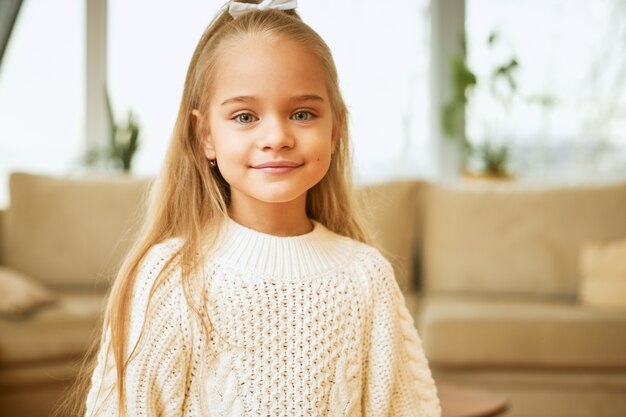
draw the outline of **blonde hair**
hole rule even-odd
[[[195,125],[192,115],[194,109],[205,115],[208,106],[220,45],[223,41],[254,35],[284,37],[301,43],[317,57],[325,72],[337,144],[328,171],[322,180],[307,192],[306,211],[309,218],[316,220],[334,232],[364,242],[368,241],[358,218],[352,192],[351,159],[348,130],[348,112],[340,92],[336,68],[329,48],[317,33],[302,21],[296,12],[270,10],[249,12],[235,20],[230,16],[225,6],[205,30],[194,52],[188,69],[181,102],[172,137],[163,167],[152,188],[147,216],[137,239],[122,265],[114,282],[105,312],[103,328],[110,329],[111,341],[109,346],[115,359],[120,410],[124,415],[126,403],[124,381],[127,366],[137,348],[137,343],[129,356],[126,351],[129,334],[128,316],[138,271],[148,252],[156,244],[174,237],[182,237],[183,244],[167,263],[162,272],[171,269],[175,263],[180,266],[185,297],[202,322],[204,330],[208,331],[208,318],[201,316],[201,306],[191,295],[197,283],[192,279],[206,258],[208,252],[197,248],[212,248],[221,220],[227,216],[230,197],[229,187],[217,168],[210,168],[199,139],[204,125]],[[86,375],[94,368],[93,364],[83,372],[83,385],[87,385]],[[161,283],[165,274],[161,273],[151,292]],[[103,334],[99,343],[105,343]]]

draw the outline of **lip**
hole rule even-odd
[[[257,165],[256,165],[252,167],[258,169],[269,168],[295,168],[300,166],[303,164],[299,163],[285,160],[286,161],[272,161]]]
[[[260,170],[262,172],[269,174],[285,174],[291,172],[304,164],[291,161],[271,161],[265,163],[254,166],[252,168]]]

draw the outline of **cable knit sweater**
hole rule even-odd
[[[374,416],[414,416],[439,417],[440,409],[436,389],[415,327],[389,263],[376,249],[332,232],[316,221],[310,233],[292,237],[278,237],[254,231],[228,219],[212,255],[204,267],[206,279],[205,312],[211,333],[204,339],[199,322],[187,303],[180,280],[180,268],[173,268],[149,299],[155,276],[182,243],[181,239],[171,239],[154,246],[141,266],[131,305],[129,347],[134,345],[144,324],[148,299],[154,311],[146,322],[142,342],[128,366],[125,380],[128,416]],[[117,416],[119,412],[116,390],[116,377],[112,354],[107,348],[110,335],[107,330],[101,347],[87,400],[87,416]]]

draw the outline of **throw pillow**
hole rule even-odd
[[[626,309],[626,238],[617,241],[602,243],[588,243],[582,246],[580,262],[581,272],[580,299],[582,303],[594,307],[610,309]]]
[[[16,271],[6,267],[0,267],[0,317],[15,319],[23,318],[39,307],[54,301],[55,297],[44,287]]]

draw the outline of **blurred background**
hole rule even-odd
[[[626,415],[626,0],[299,0],[298,12],[327,42],[334,54],[343,93],[351,114],[351,130],[358,197],[376,245],[387,255],[418,330],[439,390],[444,417],[490,416],[523,417],[622,417]],[[97,330],[107,292],[143,217],[146,189],[161,166],[177,114],[186,71],[197,41],[225,0],[0,0],[0,416],[47,416],[77,375],[77,368]]]
[[[460,141],[448,140],[441,124],[442,109],[454,94],[455,58],[466,44],[465,66],[478,82],[467,90],[464,135],[475,148],[486,143],[508,146],[508,170],[519,178],[578,182],[626,177],[626,2],[619,0],[444,0],[398,0],[389,5],[374,0],[302,0],[299,5],[300,16],[323,36],[333,51],[339,72],[342,90],[351,112],[353,145],[357,182],[372,183],[401,178],[444,179],[459,176]],[[48,174],[81,175],[85,153],[107,137],[94,133],[107,125],[102,99],[106,83],[115,120],[125,120],[131,110],[140,129],[139,145],[131,170],[138,175],[153,175],[160,167],[174,123],[188,63],[198,39],[223,0],[188,0],[177,2],[175,8],[170,1],[123,0],[4,0],[0,46],[4,46],[0,66],[0,207],[8,205],[8,172],[18,170]],[[16,18],[12,22],[10,2],[18,7]]]

